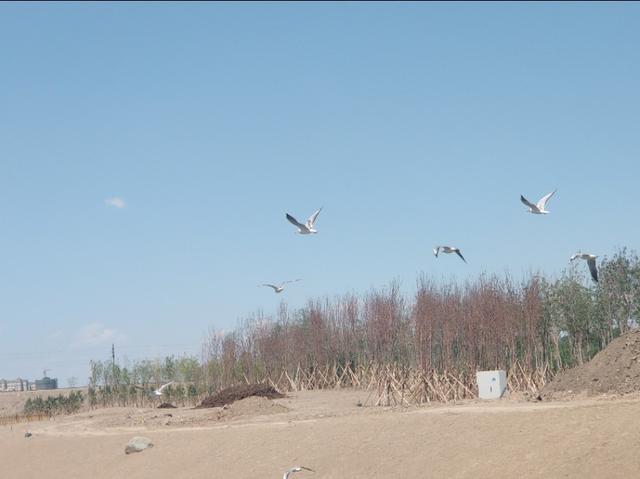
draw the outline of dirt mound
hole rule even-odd
[[[548,384],[542,389],[541,396],[545,399],[560,398],[579,394],[594,395],[606,393],[611,394],[625,394],[640,391],[640,329],[624,334],[613,341],[590,361],[582,365],[560,373]]]
[[[222,411],[218,414],[218,419],[229,419],[242,416],[252,416],[276,414],[290,411],[287,407],[277,404],[271,400],[263,397],[252,396],[240,400],[230,405],[225,406]]]
[[[197,408],[203,408],[220,407],[251,396],[257,396],[272,399],[287,397],[271,386],[256,384],[250,384],[231,387],[220,391],[218,394],[205,398]]]
[[[176,408],[178,407],[170,403],[166,402],[164,402],[157,406],[157,408],[163,408],[161,409],[168,408]]]

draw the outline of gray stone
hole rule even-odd
[[[153,444],[150,439],[143,437],[135,437],[130,440],[125,449],[125,453],[128,454],[136,452],[140,452],[150,447],[153,447]]]

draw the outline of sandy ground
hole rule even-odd
[[[640,478],[640,395],[611,398],[602,397],[561,402],[529,402],[514,398],[491,402],[470,401],[459,404],[404,408],[359,407],[356,403],[365,401],[367,393],[356,391],[315,391],[295,393],[288,398],[273,401],[260,398],[249,398],[227,407],[205,410],[112,408],[86,412],[49,421],[0,427],[0,478],[191,478],[279,478],[288,467],[299,464],[315,469],[315,473],[301,472],[293,478],[505,478]],[[140,453],[125,456],[124,449],[128,440],[137,435],[149,437],[156,446]],[[24,438],[27,430],[33,433],[32,437]]]

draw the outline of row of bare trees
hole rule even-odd
[[[91,387],[103,393],[108,390],[113,398],[127,398],[120,390],[132,390],[133,385],[149,386],[175,380],[187,393],[179,396],[194,399],[240,382],[269,382],[283,388],[338,387],[351,377],[345,385],[367,383],[397,387],[393,381],[380,377],[366,376],[372,371],[395,371],[389,378],[419,378],[425,385],[422,391],[414,391],[413,395],[430,395],[424,378],[443,377],[464,395],[472,389],[475,370],[498,368],[508,370],[513,384],[535,390],[558,370],[586,362],[614,338],[635,326],[640,304],[640,261],[635,253],[622,248],[612,258],[603,258],[599,263],[600,282],[595,285],[576,264],[554,280],[534,274],[520,282],[509,277],[483,276],[463,284],[438,282],[426,276],[418,277],[415,293],[409,297],[403,294],[397,282],[362,295],[348,294],[341,297],[312,299],[302,308],[291,311],[283,301],[273,316],[258,312],[250,316],[234,332],[222,333],[212,329],[203,345],[202,359],[166,357],[164,361],[141,361],[126,369],[111,362],[92,362]],[[449,395],[432,387],[434,397]]]
[[[212,331],[205,344],[204,364],[208,369],[206,376],[223,385],[236,381],[275,375],[284,370],[292,371],[300,365],[307,369],[330,364],[366,365],[370,362],[418,367],[425,370],[471,372],[480,369],[509,368],[517,362],[527,371],[544,370],[552,374],[560,369],[580,364],[589,359],[615,337],[633,327],[640,307],[640,261],[635,253],[622,249],[612,257],[600,260],[600,282],[596,284],[586,277],[582,263],[574,266],[556,280],[535,275],[518,282],[509,277],[483,276],[463,284],[443,284],[425,276],[418,278],[416,291],[412,298],[405,297],[397,284],[359,296],[351,294],[335,299],[326,298],[309,300],[305,307],[291,312],[283,301],[273,317],[259,312],[251,316],[234,333],[220,334]]]

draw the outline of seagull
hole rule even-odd
[[[295,279],[297,280],[285,281],[283,282],[278,286],[271,284],[263,284],[260,286],[267,286],[273,288],[275,293],[281,293],[284,289],[284,284],[286,284],[296,282],[302,280],[300,279]]]
[[[592,279],[596,282],[598,282],[598,273],[596,265],[596,260],[597,256],[591,254],[579,252],[570,257],[570,261],[577,259],[582,259],[586,260],[589,267]]]
[[[535,205],[529,202],[522,194],[520,198],[522,203],[529,207],[529,212],[536,214],[548,214],[549,212],[545,208],[547,201],[554,195],[557,189],[552,192],[542,197]]]
[[[157,396],[162,396],[162,393],[163,389],[173,383],[173,381],[170,382],[163,385],[159,388],[154,391],[154,394]]]
[[[284,473],[283,478],[284,479],[288,479],[290,474],[304,470],[315,472],[315,471],[311,469],[304,466],[295,466]]]
[[[322,209],[322,207],[309,217],[305,224],[302,224],[295,219],[295,218],[286,212],[286,216],[287,220],[293,224],[298,227],[298,234],[308,234],[317,233],[314,227],[314,224],[318,216]]]
[[[438,246],[433,250],[434,254],[437,258],[440,251],[444,253],[455,253],[466,263],[465,259],[461,253],[459,248],[457,248],[449,246]]]

